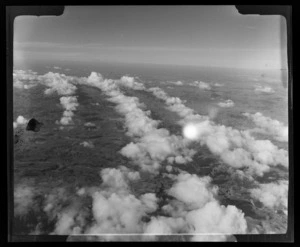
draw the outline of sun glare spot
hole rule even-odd
[[[183,135],[188,139],[195,140],[197,138],[198,134],[198,132],[196,126],[193,124],[190,124],[186,125],[183,129]]]

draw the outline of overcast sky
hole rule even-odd
[[[279,16],[240,15],[234,6],[86,6],[66,6],[64,14],[58,17],[46,17],[24,16],[17,17],[14,24],[14,39],[15,51],[14,56],[16,61],[25,63],[28,58],[38,61],[73,61],[143,63],[188,65],[201,66],[217,66],[221,67],[275,69],[286,68],[286,22],[284,18]]]

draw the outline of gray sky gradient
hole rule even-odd
[[[234,68],[275,69],[286,68],[287,57],[286,52],[286,23],[284,18],[279,16],[240,15],[234,6],[67,6],[63,15],[58,17],[45,17],[25,16],[17,17],[15,21],[14,44],[14,60],[25,64],[27,59],[31,59],[47,61],[72,61],[142,63],[230,67]]]

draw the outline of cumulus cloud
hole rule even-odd
[[[147,193],[137,197],[131,194],[128,183],[130,173],[129,169],[123,167],[122,169],[108,168],[102,170],[101,175],[103,181],[101,189],[92,193],[93,203],[92,209],[94,221],[90,226],[86,227],[85,234],[100,234],[111,233],[118,234],[123,233],[146,234],[156,235],[165,234],[187,233],[192,234],[219,234],[218,237],[208,239],[217,241],[222,240],[220,235],[233,234],[242,234],[247,232],[247,225],[242,211],[231,205],[226,207],[219,204],[215,197],[217,193],[217,188],[211,186],[211,178],[207,177],[200,178],[197,176],[186,173],[182,173],[174,177],[175,183],[167,192],[173,199],[167,204],[163,205],[164,216],[159,215],[150,217],[150,220],[145,221],[145,217],[158,209],[158,198],[152,193]],[[72,225],[73,221],[68,214],[64,226]],[[201,241],[201,239],[194,236],[193,241]],[[115,239],[110,236],[110,240]],[[223,239],[227,239],[224,235]]]
[[[59,95],[70,95],[74,94],[77,88],[77,87],[70,82],[72,79],[72,77],[69,77],[63,74],[48,72],[48,73],[40,77],[40,78],[43,82],[48,88],[45,91],[46,96],[55,92]]]
[[[168,83],[179,86],[182,86],[183,84],[183,82],[181,81],[168,81]]]
[[[220,83],[214,83],[213,85],[216,87],[222,87],[224,85]]]
[[[30,210],[33,209],[34,201],[35,191],[33,187],[25,184],[18,184],[14,190],[14,215],[23,217],[23,216],[27,215]]]
[[[199,142],[202,145],[206,145],[212,153],[218,155],[223,162],[237,169],[247,167],[246,173],[255,174],[261,176],[270,170],[270,166],[274,166],[281,165],[287,167],[288,165],[288,153],[285,149],[280,149],[268,140],[257,140],[252,137],[248,131],[240,131],[223,125],[219,125],[210,120],[208,117],[195,114],[193,110],[185,106],[183,101],[178,98],[170,97],[162,90],[159,88],[150,88],[148,91],[152,92],[156,97],[165,101],[168,109],[177,113],[182,119],[179,123],[184,126],[191,125],[194,133],[192,138],[186,135],[190,140]]]
[[[267,86],[255,85],[254,89],[255,89],[256,92],[268,93],[270,94],[275,92],[274,89],[270,88],[272,87]]]
[[[138,82],[136,82],[134,77],[126,76],[122,76],[120,80],[116,82],[120,83],[118,84],[121,85],[137,90],[144,90],[145,88],[143,84]]]
[[[121,234],[125,233],[142,234],[164,234],[185,233],[194,234],[192,241],[221,241],[226,240],[229,234],[242,234],[247,232],[247,225],[242,211],[232,205],[224,206],[219,203],[217,199],[218,188],[212,185],[210,176],[200,177],[179,170],[179,175],[169,174],[174,183],[170,188],[164,190],[163,194],[168,194],[168,199],[160,198],[153,193],[148,193],[136,195],[131,191],[131,182],[141,179],[139,172],[121,166],[117,168],[108,168],[102,169],[100,174],[102,183],[100,187],[84,188],[76,188],[76,198],[71,200],[71,205],[64,206],[69,200],[64,189],[56,188],[54,192],[45,196],[43,211],[47,214],[50,220],[57,220],[52,234]],[[146,90],[131,77],[123,77],[119,80],[104,79],[101,74],[93,72],[88,78],[81,78],[74,82],[99,88],[107,96],[107,100],[116,104],[115,109],[123,116],[128,135],[132,138],[131,142],[120,150],[121,154],[132,160],[145,171],[157,171],[165,160],[168,164],[165,169],[170,172],[174,169],[171,164],[176,163],[181,164],[190,162],[196,151],[189,148],[191,140],[181,136],[171,135],[167,129],[158,128],[159,121],[151,119],[151,112],[146,110],[144,104],[140,103],[138,98],[125,96],[119,88],[123,86],[138,90]],[[268,170],[269,166],[281,164],[287,166],[287,154],[284,150],[280,150],[269,141],[265,140],[257,141],[246,131],[239,131],[210,121],[208,117],[197,114],[183,104],[186,102],[176,97],[170,97],[159,88],[153,88],[148,90],[165,102],[168,109],[177,113],[182,119],[181,124],[192,123],[196,128],[196,141],[208,147],[212,153],[216,154],[226,163],[236,168],[248,167],[251,173],[261,174]],[[65,110],[63,118],[71,119],[78,105],[76,96],[70,96],[76,91],[66,89],[54,89],[57,93],[66,92],[60,101]],[[28,189],[23,194],[27,197],[28,205],[32,205],[32,193]],[[115,240],[123,237],[103,236],[103,240]],[[253,190],[252,193],[253,199],[260,192]],[[91,211],[84,204],[91,203]],[[275,200],[268,199],[269,204]],[[269,189],[263,188],[273,195]],[[158,205],[163,205],[160,211]],[[209,235],[213,233],[218,235]]]
[[[76,110],[79,105],[77,100],[77,96],[64,96],[60,98],[60,102],[63,107],[65,110],[61,119],[60,120],[60,124],[65,125],[69,125],[73,123],[72,118],[74,115],[73,111],[77,111]]]
[[[83,141],[85,142],[81,142],[80,145],[81,145],[88,148],[94,148],[94,144],[90,141]]]
[[[158,87],[153,87],[148,89],[149,92],[153,93],[153,95],[160,99],[164,100],[167,106],[166,108],[169,110],[174,112],[178,114],[179,116],[187,121],[208,119],[208,118],[195,113],[192,109],[187,107],[183,104],[186,102],[177,97],[169,97],[163,90]]]
[[[233,101],[229,99],[230,100],[227,100],[223,102],[219,102],[218,105],[218,106],[226,108],[231,107],[233,107],[235,105]]]
[[[211,178],[206,176],[201,178],[195,175],[184,173],[180,173],[175,179],[173,186],[166,192],[174,198],[170,203],[163,206],[163,210],[172,217],[173,221],[176,219],[182,222],[175,225],[180,228],[176,231],[182,232],[199,234],[203,233],[214,234],[242,234],[247,232],[247,224],[242,211],[231,205],[225,206],[220,205],[216,198],[218,188],[211,185]],[[198,240],[196,236],[194,240]]]
[[[211,87],[209,83],[201,81],[194,81],[191,85],[198,87],[201,89],[206,90],[211,90]]]
[[[90,128],[96,128],[96,125],[95,124],[90,122],[86,122],[84,125],[85,127]]]
[[[24,89],[28,89],[36,85],[36,83],[39,77],[36,72],[34,72],[30,70],[14,70],[13,75],[13,85],[15,88]]]
[[[114,81],[112,80],[103,79],[102,75],[94,72],[87,78],[87,84],[98,87],[108,96],[108,100],[116,104],[115,110],[125,117],[125,125],[127,128],[127,135],[135,138],[135,142],[131,142],[120,150],[121,154],[132,160],[144,170],[151,172],[156,172],[160,167],[160,163],[168,157],[171,156],[178,157],[176,160],[181,163],[185,163],[191,161],[191,157],[195,152],[188,149],[189,142],[180,136],[171,135],[167,129],[161,128],[157,128],[160,122],[160,121],[151,119],[151,111],[147,110],[144,110],[145,106],[144,104],[140,103],[138,98],[125,96],[120,90],[118,86],[123,85],[138,90],[144,88],[144,86],[136,86],[134,78],[130,77],[123,77],[119,80]]]
[[[130,191],[129,182],[140,179],[139,173],[122,166],[118,169],[114,168],[106,168],[101,171],[102,184],[100,188],[90,194],[93,200],[92,203],[92,213],[94,221],[84,229],[84,234],[96,234],[94,235],[109,233],[117,234],[124,233],[134,233],[138,234],[143,232],[143,217],[156,210],[158,206],[157,204],[158,200],[154,193],[149,193],[143,194],[138,197],[134,196]],[[70,219],[69,222],[73,222]]]
[[[163,202],[163,215],[157,214],[160,199],[153,193],[146,193],[135,196],[132,192],[130,182],[140,180],[140,173],[123,166],[117,168],[106,168],[101,170],[100,174],[102,183],[99,187],[77,188],[77,197],[70,197],[64,188],[56,188],[44,196],[43,209],[50,221],[55,221],[54,229],[51,234],[65,235],[82,234],[101,235],[102,240],[121,240],[125,238],[117,234],[142,234],[138,236],[132,236],[131,240],[156,240],[156,235],[165,234],[210,234],[215,233],[220,235],[224,234],[245,233],[246,225],[242,212],[233,206],[224,207],[218,203],[215,197],[217,193],[217,187],[211,186],[211,177],[200,177],[186,173],[181,173],[177,176],[172,177],[175,183],[166,192],[173,199]],[[33,204],[33,189],[28,187],[24,188],[19,187],[15,192],[15,204],[16,212],[26,215]],[[200,238],[194,236],[192,241],[201,241],[205,235]],[[221,240],[220,236],[213,238],[207,238],[211,241]],[[86,206],[91,204],[91,210]],[[104,235],[106,234],[115,234],[117,235]]]
[[[84,83],[84,78],[77,78],[58,73],[49,72],[43,75],[39,75],[35,72],[30,71],[14,70],[14,82],[16,87],[30,88],[32,86],[39,84],[43,85],[47,87],[44,92],[47,96],[56,92],[59,95],[64,95],[60,98],[60,102],[65,109],[63,116],[59,122],[60,124],[64,125],[68,125],[72,123],[72,118],[74,114],[73,111],[75,111],[78,104],[76,96],[70,96],[76,92],[77,88],[74,84],[80,84]],[[28,81],[32,84],[24,84],[24,81]]]
[[[13,122],[13,127],[16,128],[19,126],[25,125],[27,124],[29,120],[24,117],[20,115],[20,116],[17,117],[16,121]]]
[[[274,183],[259,184],[258,188],[250,189],[251,196],[257,200],[259,200],[265,206],[272,209],[281,209],[285,211],[287,211],[288,203],[288,181],[282,180],[279,181]]]
[[[247,117],[253,121],[257,127],[258,128],[253,129],[252,131],[261,133],[269,135],[272,135],[276,140],[286,142],[288,141],[288,126],[286,126],[282,123],[277,120],[264,116],[262,113],[258,112],[254,114],[247,113],[243,113],[243,115]]]

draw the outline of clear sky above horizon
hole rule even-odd
[[[24,63],[30,59],[37,61],[72,61],[136,63],[168,64],[202,66],[211,66],[256,69],[277,69],[286,68],[287,55],[286,20],[280,16],[240,15],[234,6],[198,6],[66,6],[64,14],[60,16],[39,17],[33,16],[20,16],[16,18],[14,25],[14,56],[15,62]]]

